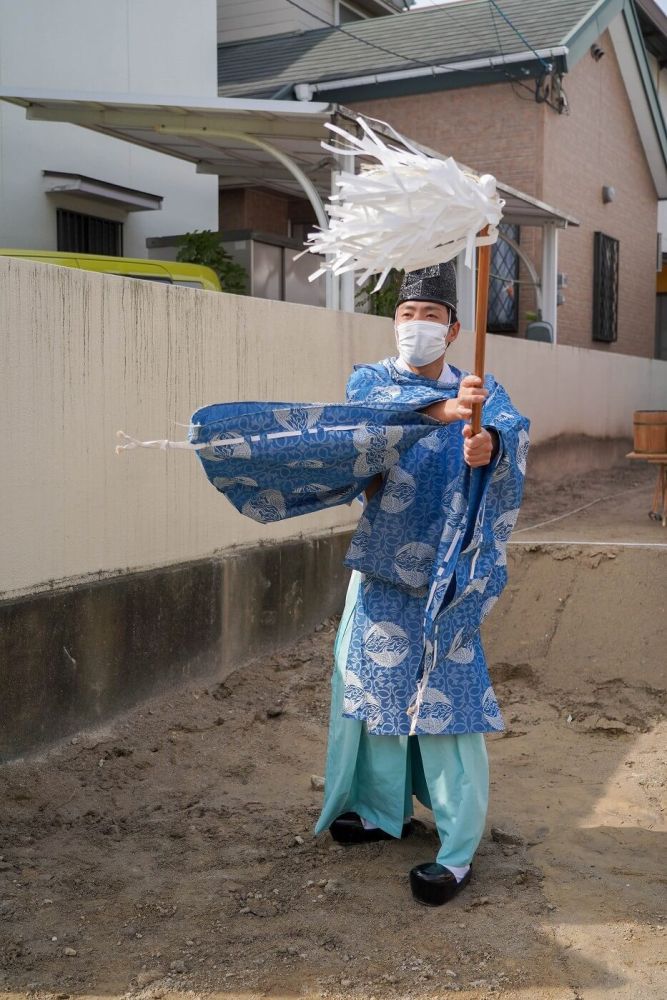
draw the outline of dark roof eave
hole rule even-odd
[[[574,68],[577,63],[588,54],[591,45],[598,40],[611,23],[623,10],[627,6],[628,0],[603,0],[599,5],[595,5],[595,9],[590,15],[577,25],[575,29],[567,35],[563,42],[568,48],[570,69]]]
[[[629,6],[624,11],[624,18],[639,70],[646,99],[649,106],[657,139],[661,149],[664,163],[667,169],[667,128],[658,96],[649,67],[637,14],[633,7]]]
[[[530,79],[538,79],[544,75],[544,66],[536,59],[527,59],[507,66],[498,66],[430,75],[383,79],[380,73],[378,80],[356,83],[347,80],[335,81],[341,85],[334,87],[322,85],[328,81],[321,81],[311,84],[313,99],[338,103],[405,96],[491,84],[513,82],[519,84]],[[557,56],[551,61],[558,72],[567,73],[567,56]]]

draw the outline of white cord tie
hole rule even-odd
[[[150,448],[163,450],[174,449],[181,449],[198,450],[210,446],[216,442],[194,444],[188,441],[173,441],[165,439],[142,441],[131,436],[120,430],[115,434],[120,442],[115,448],[115,452],[118,456],[122,451],[138,448]]]

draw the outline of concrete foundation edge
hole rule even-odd
[[[340,612],[349,575],[343,564],[350,534],[337,533],[224,553],[220,557],[89,583],[0,605],[0,761],[8,761],[53,743],[85,727],[97,725],[159,691],[208,673],[223,678],[236,668],[269,650],[290,644],[329,616]]]
[[[568,477],[610,468],[624,460],[626,455],[632,448],[632,439],[628,437],[613,437],[605,438],[583,435],[569,435],[563,434],[549,439],[530,448],[528,463],[528,480],[534,482],[554,482]]]

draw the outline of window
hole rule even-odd
[[[519,313],[519,257],[515,249],[504,240],[499,238],[492,248],[491,265],[491,276],[489,290],[489,302],[487,327],[490,332],[505,333],[517,333]],[[519,226],[500,223],[499,233],[518,243],[520,236]]]
[[[115,256],[123,256],[123,223],[62,209],[57,209],[57,251],[99,254]]]
[[[619,247],[619,241],[600,232],[596,232],[594,244],[593,330],[593,340],[610,343],[617,341],[618,299]]]

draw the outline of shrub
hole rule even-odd
[[[358,291],[355,298],[361,309],[373,315],[388,317],[393,317],[396,303],[404,275],[404,271],[391,270],[382,287],[378,292],[373,294],[372,290],[377,282],[379,275],[372,276]]]
[[[177,261],[203,265],[211,268],[218,275],[223,291],[245,295],[247,287],[247,274],[245,269],[235,262],[220,242],[219,235],[210,230],[187,232],[179,241],[179,248],[177,254]]]

